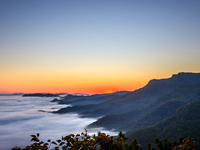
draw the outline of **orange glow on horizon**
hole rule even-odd
[[[34,86],[22,86],[9,88],[9,87],[2,89],[4,88],[0,88],[0,93],[10,94],[13,93],[60,93],[65,92],[71,94],[77,93],[92,94],[96,94],[113,93],[119,91],[133,91],[143,86],[124,85],[120,86],[113,85],[115,86],[99,86],[95,85],[97,86],[86,87],[88,86],[77,86],[77,88],[75,87],[64,87],[42,86],[38,87]]]
[[[0,93],[10,94],[11,93],[44,93],[42,92],[49,93],[57,93],[64,92],[73,94],[73,93],[96,94],[110,93],[120,91],[133,91],[144,86],[149,82],[149,78],[140,75],[134,74],[134,76],[130,73],[129,75],[117,74],[116,75],[112,74],[95,74],[91,75],[87,74],[77,74],[79,73],[74,74],[58,73],[41,71],[40,73],[36,72],[22,71],[17,72],[12,72],[4,74],[0,79]]]
[[[115,93],[113,91],[107,91],[105,92],[106,94]]]

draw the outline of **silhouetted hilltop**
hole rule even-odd
[[[58,94],[44,93],[32,93],[30,94],[24,94],[23,97],[59,97],[59,95]]]

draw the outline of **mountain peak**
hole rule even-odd
[[[200,73],[183,72],[180,72],[180,73],[172,75],[172,77],[170,78],[172,81],[181,82],[179,83],[189,84],[200,83]]]
[[[177,74],[173,74],[172,77],[168,78],[158,79],[154,79],[150,80],[148,84],[152,85],[153,84],[158,83],[159,81],[163,83],[164,82],[168,82],[169,84],[169,80],[172,82],[177,82],[187,84],[200,83],[200,73],[184,72],[180,72]]]
[[[173,74],[172,77],[188,77],[193,76],[200,77],[200,73],[184,72],[180,72],[177,74]]]

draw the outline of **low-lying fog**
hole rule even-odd
[[[31,143],[31,139],[30,135],[40,133],[40,140],[43,140],[45,142],[49,139],[56,140],[61,139],[61,137],[72,133],[75,134],[79,133],[84,132],[85,127],[89,124],[97,120],[97,118],[82,118],[77,114],[65,114],[61,115],[38,111],[39,110],[50,111],[57,110],[63,107],[67,107],[67,105],[59,105],[55,103],[50,102],[53,98],[28,97],[16,96],[0,96],[0,141],[2,150],[10,149],[16,146],[23,148],[24,147]],[[101,128],[92,129],[88,130],[90,135],[97,134],[98,131],[104,132],[110,135],[116,135],[117,133],[109,131],[106,131]]]

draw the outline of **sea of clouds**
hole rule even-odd
[[[40,133],[40,140],[43,140],[45,143],[48,139],[57,140],[62,138],[60,137],[70,134],[77,134],[85,131],[86,126],[91,123],[97,120],[97,118],[82,118],[77,114],[53,114],[48,112],[57,110],[64,107],[66,107],[69,105],[59,105],[56,103],[49,102],[54,98],[40,97],[33,97],[11,96],[0,96],[0,149],[5,150],[10,149],[16,146],[23,148],[31,143],[31,139],[30,135]],[[104,132],[111,135],[116,135],[116,132],[107,131],[102,128],[98,128],[94,129],[89,129],[88,131],[90,135],[97,134],[98,131]],[[38,111],[39,110],[47,111],[46,112]]]

